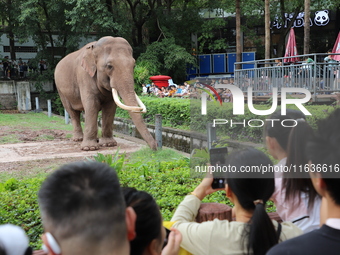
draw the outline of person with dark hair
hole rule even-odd
[[[303,232],[291,222],[284,222],[280,224],[276,221],[270,219],[265,209],[265,204],[271,196],[274,190],[274,175],[272,171],[247,173],[243,172],[246,169],[260,168],[264,166],[272,167],[272,161],[262,152],[252,148],[250,148],[239,151],[235,151],[228,156],[224,166],[235,170],[226,172],[226,183],[225,187],[226,195],[234,205],[233,209],[236,219],[235,221],[221,220],[208,221],[201,223],[196,223],[195,219],[201,204],[201,200],[208,195],[218,190],[211,188],[213,178],[204,178],[191,194],[185,197],[178,207],[171,221],[175,221],[174,227],[178,229],[182,234],[183,238],[181,247],[193,254],[212,254],[216,255],[235,254],[246,254],[263,255],[273,246],[280,242],[299,235]]]
[[[340,164],[340,150],[339,146],[340,138],[340,109],[338,108],[331,113],[327,118],[319,122],[316,137],[311,140],[307,147],[307,153],[310,165],[309,172],[314,186],[317,191],[322,197],[326,207],[325,214],[325,223],[318,229],[311,232],[290,240],[274,247],[266,254],[271,255],[297,255],[304,254],[313,255],[326,254],[328,255],[339,254],[340,246],[340,180],[339,176]],[[324,166],[323,171],[315,171],[317,166]]]
[[[287,115],[281,115],[280,109],[273,113],[269,118],[277,120],[266,124],[265,129],[265,139],[268,152],[276,159],[280,161],[276,166],[278,170],[275,175],[275,189],[272,198],[276,206],[276,211],[283,221],[291,221],[306,233],[319,227],[320,215],[320,209],[321,200],[314,188],[308,174],[299,170],[304,168],[308,164],[308,160],[306,156],[306,146],[308,142],[313,136],[313,131],[306,121],[305,116],[302,112],[297,110],[287,109]]]
[[[169,236],[169,242],[173,243],[169,247],[165,247],[162,253],[165,236],[165,229],[162,224],[163,220],[157,203],[151,195],[144,191],[139,191],[134,188],[122,187],[122,190],[125,200],[127,206],[131,206],[137,215],[135,228],[136,230],[136,238],[130,242],[130,255],[169,255],[171,254],[176,255],[180,249],[181,235],[176,229],[173,229]]]
[[[78,162],[69,164],[63,166],[54,172],[44,181],[38,194],[38,198],[44,230],[42,237],[46,252],[50,255],[56,254],[69,255],[87,255],[129,254],[129,241],[135,238],[135,233],[134,224],[136,216],[132,208],[126,207],[116,172],[106,164],[95,162]]]

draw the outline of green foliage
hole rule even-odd
[[[54,100],[51,101],[52,105],[52,111],[56,114],[61,115],[59,116],[64,116],[65,112],[64,107],[61,101],[60,97],[58,93],[56,93],[55,96]]]
[[[118,175],[122,186],[134,187],[139,190],[143,190],[149,193],[154,197],[160,208],[164,220],[170,220],[175,210],[178,205],[188,193],[193,191],[196,186],[200,183],[201,178],[194,178],[190,169],[188,159],[174,150],[166,149],[155,151],[145,148],[130,155],[128,159],[123,156],[119,156],[118,151],[115,155],[107,156],[99,154],[96,156],[96,160],[107,163],[118,169]],[[31,246],[35,249],[41,249],[41,242],[40,237],[43,231],[37,199],[37,194],[43,180],[43,178],[30,178],[32,179],[18,181],[14,179],[9,179],[4,183],[0,183],[0,224],[10,223],[20,226],[25,230],[29,237]],[[203,202],[217,202],[232,205],[223,192],[216,192],[204,198]],[[269,210],[275,210],[271,202]],[[117,167],[117,162],[121,162],[121,166]]]
[[[105,155],[100,153],[96,153],[98,154],[94,156],[94,160],[100,162],[108,164],[111,167],[115,169],[118,174],[122,169],[125,161],[125,160],[126,153],[124,151],[124,153],[120,155],[119,152],[119,147],[115,153],[116,154],[109,154]],[[88,160],[90,160],[89,158]]]
[[[22,227],[26,232],[29,238],[31,246],[35,249],[41,249],[41,242],[40,238],[43,231],[37,199],[37,193],[43,180],[40,178],[34,178],[22,181],[18,181],[14,179],[10,179],[3,184],[0,183],[0,224],[10,223]]]
[[[18,188],[18,181],[16,179],[12,178],[10,179],[9,179],[4,183],[0,183],[0,192],[7,191],[12,191]]]
[[[147,113],[143,114],[143,118],[145,119],[147,123],[154,124],[154,118],[155,114],[162,114],[162,125],[167,126],[176,127],[183,126],[190,127],[190,100],[183,99],[179,98],[160,98],[154,97],[140,96],[141,99],[145,105],[147,109]],[[117,108],[116,116],[129,119],[130,118],[128,112],[119,108]]]
[[[158,70],[156,66],[154,66],[152,61],[141,61],[136,63],[134,70],[135,90],[137,94],[140,94],[142,91],[142,86],[141,86],[143,83],[146,84],[150,83],[150,81],[149,77],[153,76],[153,75],[159,71],[156,70]]]
[[[186,49],[176,44],[175,40],[172,36],[171,38],[166,38],[161,41],[154,42],[147,47],[146,52],[141,54],[137,60],[137,64],[147,62],[149,63],[148,66],[149,72],[151,75],[151,71],[156,72],[152,75],[160,75],[158,74],[168,75],[172,77],[174,81],[184,81],[186,75],[185,71],[187,65],[196,65],[196,58],[186,51]],[[144,67],[146,64],[144,63]]]
[[[81,0],[83,1],[75,0],[63,0],[73,7],[65,11],[67,19],[66,23],[72,27],[72,31],[81,33],[86,34],[95,31],[102,35],[111,32],[112,37],[119,34],[117,33],[122,31],[122,25],[118,23],[119,12],[119,8],[110,6],[108,2],[99,0]],[[81,15],[78,14],[81,13]]]
[[[210,155],[208,150],[206,149],[208,148],[204,148],[202,149],[194,149],[192,152],[190,159],[190,165],[191,167],[200,166],[206,166],[210,161]]]
[[[208,48],[209,50],[213,50],[219,52],[225,52],[225,51],[228,47],[228,43],[224,37],[216,38],[216,30],[219,31],[220,36],[225,34],[226,32],[226,26],[227,22],[225,19],[221,18],[216,18],[214,19],[210,19],[204,22],[202,27],[202,31],[199,37],[198,36],[199,48],[199,52],[204,52],[204,48]]]

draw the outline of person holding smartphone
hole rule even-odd
[[[274,190],[274,174],[269,172],[256,177],[255,175],[249,176],[239,171],[244,167],[251,166],[273,165],[270,159],[262,152],[253,148],[249,148],[239,151],[235,151],[227,157],[226,163],[236,167],[237,171],[235,172],[226,173],[226,184],[224,189],[212,189],[211,185],[213,180],[211,176],[204,178],[191,194],[185,197],[176,210],[174,215],[171,221],[177,222],[172,226],[181,232],[182,236],[182,240],[181,247],[193,254],[212,254],[216,255],[235,254],[248,254],[261,255],[266,253],[271,247],[280,242],[302,234],[302,231],[291,222],[284,222],[280,224],[274,220],[271,220],[266,212],[265,207],[266,202],[271,196]],[[227,196],[234,204],[235,221],[221,220],[217,220],[200,223],[194,222],[201,204],[201,202],[206,196],[218,190],[225,190]]]

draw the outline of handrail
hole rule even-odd
[[[284,59],[288,59],[292,57],[286,57],[258,60],[252,61],[236,62],[234,71],[235,85],[239,87],[244,91],[250,86],[260,95],[266,95],[271,93],[273,87],[282,88],[282,87],[305,88],[311,91],[313,95],[322,94],[328,94],[340,91],[340,62],[326,62],[325,59],[328,56],[340,55],[334,53],[330,54],[326,53],[314,53],[312,54],[298,55],[301,61],[293,63],[284,63]],[[310,62],[304,61],[308,58],[313,59]],[[244,69],[235,69],[239,65]],[[281,62],[279,65],[275,60]],[[247,65],[245,69],[243,65]]]

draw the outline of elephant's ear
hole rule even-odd
[[[94,44],[91,44],[86,47],[84,52],[83,57],[81,61],[81,65],[88,74],[92,77],[95,75],[97,67],[96,69],[96,67],[95,56],[94,58],[93,50]]]

